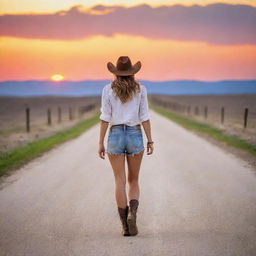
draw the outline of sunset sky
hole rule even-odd
[[[90,79],[113,79],[113,75],[105,68],[108,61],[115,63],[119,55],[129,55],[133,63],[139,60],[143,63],[140,72],[136,74],[137,78],[158,81],[178,79],[192,79],[210,81],[229,79],[256,79],[256,1],[240,0],[221,1],[205,0],[181,0],[167,1],[153,0],[144,2],[138,0],[116,1],[46,0],[42,1],[26,0],[0,0],[0,66],[0,81],[13,80],[48,80],[55,74],[62,74],[64,79],[76,81]]]

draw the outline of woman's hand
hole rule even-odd
[[[99,144],[99,146],[98,153],[100,158],[105,159],[105,149],[104,144]]]
[[[147,143],[147,155],[149,155],[153,153],[154,147],[152,143]]]

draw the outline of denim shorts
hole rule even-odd
[[[144,145],[142,131],[141,126],[127,126],[129,125],[120,126],[116,125],[118,126],[111,126],[110,129],[108,136],[107,143],[107,147],[106,152],[110,154],[123,155],[128,155],[135,156],[133,155],[140,153],[143,149],[144,151]]]

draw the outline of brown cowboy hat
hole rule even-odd
[[[107,63],[107,67],[110,72],[115,74],[116,75],[121,76],[125,76],[132,75],[136,73],[140,70],[141,66],[141,62],[139,60],[136,64],[132,65],[130,58],[127,56],[120,56],[117,61],[117,63],[115,67],[114,64],[110,62]]]

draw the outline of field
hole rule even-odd
[[[100,103],[100,99],[97,95],[93,97],[84,97],[80,98],[66,97],[40,97],[32,98],[0,97],[0,153],[27,144],[27,142],[36,140],[53,135],[58,131],[60,131],[75,125],[79,120],[91,117],[99,109]],[[26,108],[30,108],[30,132],[26,132]],[[48,110],[50,110],[50,119],[49,121]]]
[[[180,114],[188,116],[192,119],[210,124],[226,132],[227,134],[244,139],[252,144],[256,145],[256,95],[206,95],[180,96],[158,95],[150,95],[149,99],[160,104],[165,104],[165,106]],[[244,118],[245,108],[248,108],[247,126],[244,129]],[[222,120],[222,107],[224,111]]]
[[[50,136],[57,132],[73,126],[79,121],[91,117],[97,111],[99,111],[100,103],[100,96],[76,98],[70,97],[49,97],[27,98],[12,98],[4,97],[0,98],[0,154],[14,148],[25,145],[29,142]],[[149,103],[155,101],[165,103],[167,107],[182,115],[188,116],[195,120],[211,124],[229,134],[244,139],[249,142],[256,145],[256,95],[216,95],[180,96],[158,95],[149,95]],[[25,109],[29,107],[30,111],[30,132],[26,131]],[[244,109],[248,107],[248,119],[246,129],[243,128],[244,122]],[[49,108],[51,111],[51,123],[48,125],[48,119],[47,112]],[[221,124],[221,108],[224,107],[224,119]],[[59,120],[58,108],[61,108],[61,120]],[[92,110],[85,110],[89,106],[93,106]],[[205,107],[207,107],[207,119],[205,115]]]

